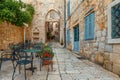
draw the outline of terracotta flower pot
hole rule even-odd
[[[50,57],[51,59],[51,57],[50,53],[46,52],[43,54],[43,65],[49,65],[51,62]]]
[[[43,64],[42,62],[43,65],[47,65],[51,64],[51,61],[49,60],[43,60]]]

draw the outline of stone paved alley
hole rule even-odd
[[[71,52],[63,48],[61,48],[57,46],[53,45],[55,46],[52,46],[55,54],[54,60],[53,71],[49,70],[51,71],[47,72],[48,66],[44,66],[40,72],[39,67],[38,59],[35,59],[34,62],[34,66],[38,67],[37,68],[35,71],[35,72],[32,76],[30,71],[27,71],[27,74],[28,80],[120,80],[120,78],[116,75],[104,69],[100,66],[89,61],[84,59],[79,59]],[[11,78],[13,71],[12,64],[9,64],[12,62],[5,62],[4,64],[3,62],[2,70],[0,72],[0,80],[11,80]],[[17,71],[16,73],[16,77],[15,80],[24,80],[23,71],[20,75]]]

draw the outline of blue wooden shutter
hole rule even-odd
[[[86,21],[86,17],[84,20],[84,38],[86,41],[86,23],[85,25]]]
[[[68,35],[68,29],[67,32],[67,43],[68,41],[68,37],[69,33]]]
[[[84,31],[84,37],[86,41],[87,38],[87,32],[86,34],[87,30],[87,18],[85,16],[84,23],[85,26]]]
[[[70,30],[67,30],[67,42],[69,45],[70,41]]]
[[[91,14],[86,17],[85,18],[85,34],[84,32],[85,36],[84,34],[85,40],[89,40],[94,38],[94,13],[93,13]]]
[[[79,41],[79,23],[77,26],[77,41]]]
[[[88,23],[87,21],[88,26],[87,31],[88,29],[88,39],[92,38],[91,37],[91,16],[89,14],[88,19]]]
[[[89,17],[85,17],[85,34],[84,32],[85,36],[85,40],[89,39]]]
[[[91,16],[91,39],[94,39],[94,13],[92,13]]]
[[[88,22],[89,20],[88,24],[89,26],[88,30],[89,28],[89,39],[92,39],[92,18],[91,14],[87,17],[89,18]]]
[[[67,31],[67,43],[68,41],[68,29]]]
[[[68,18],[70,15],[70,0],[68,0]]]

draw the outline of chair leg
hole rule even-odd
[[[0,61],[0,71],[1,69],[2,63]]]
[[[24,68],[25,80],[27,79],[26,74],[26,65],[24,65]]]
[[[1,71],[2,63],[2,59],[0,62],[0,69]]]
[[[48,64],[48,73],[50,71],[49,66]]]
[[[21,74],[21,65],[19,65],[19,74]]]
[[[33,60],[31,63],[31,68],[33,69],[32,72],[32,76],[34,71],[33,66]]]
[[[13,66],[13,70],[15,67],[14,60],[12,62]]]
[[[14,80],[14,75],[16,70],[17,64],[16,65],[14,68],[13,75],[12,76],[12,80]]]
[[[53,72],[53,61],[51,61],[51,69]]]
[[[32,72],[32,76],[34,71],[33,66],[33,53],[31,53],[32,57],[31,68],[33,69]]]
[[[40,60],[40,70],[41,72],[41,68],[42,60]]]

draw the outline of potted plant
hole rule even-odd
[[[47,65],[51,63],[54,56],[54,54],[51,47],[49,46],[44,46],[42,51],[40,52],[39,53],[40,59],[41,57],[42,63],[43,65]]]

